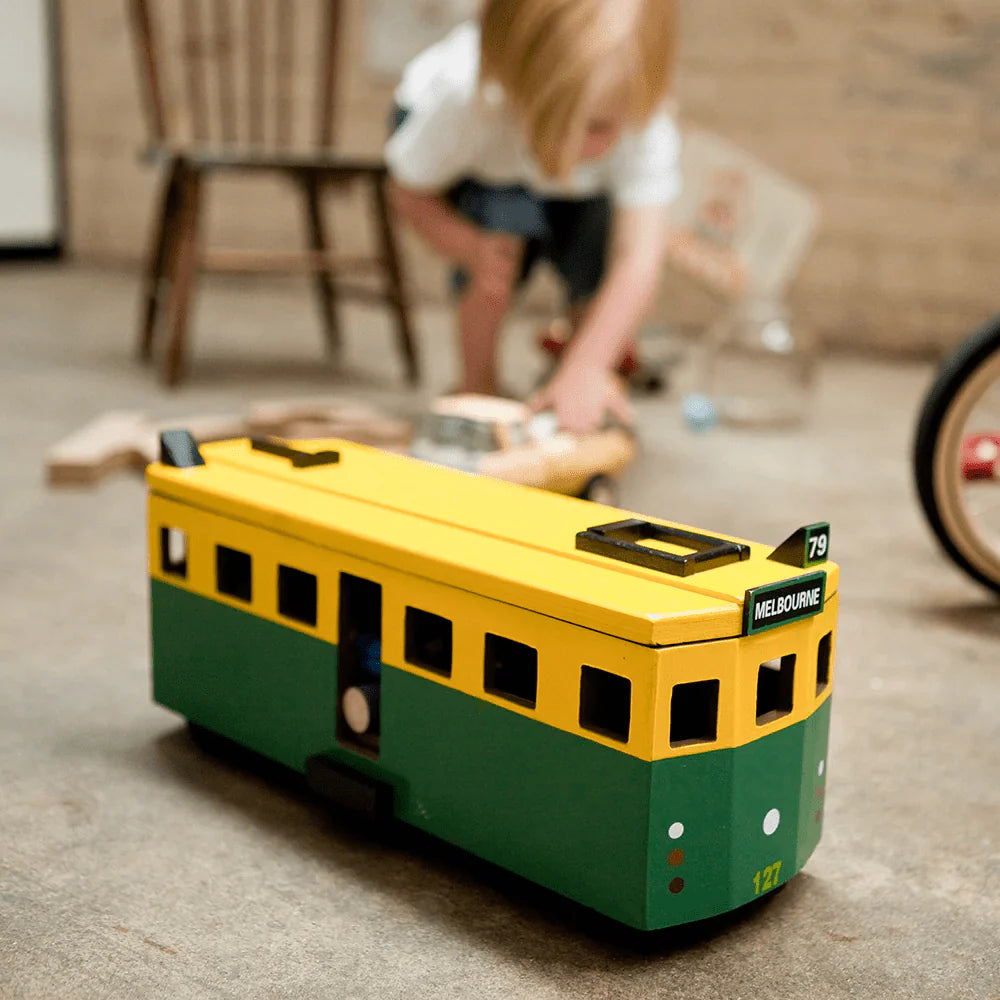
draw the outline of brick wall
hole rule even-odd
[[[815,190],[823,211],[821,232],[792,291],[795,311],[833,345],[911,353],[939,350],[1000,306],[1000,236],[1000,13],[992,0],[798,0],[782,4],[735,4],[727,0],[686,0],[678,90],[685,120],[717,131]],[[137,160],[143,129],[123,0],[63,0],[69,186],[73,248],[84,259],[131,263],[141,254],[154,194],[154,174]],[[238,245],[293,248],[301,238],[299,207],[289,192],[271,181],[220,181],[210,194],[210,240]],[[377,151],[391,87],[366,75],[362,58],[363,0],[350,0],[341,135],[345,149]],[[667,278],[662,309],[683,322],[700,322],[717,307],[703,292],[678,278]],[[410,254],[422,289],[437,290],[440,271],[421,254]],[[359,209],[349,207],[337,217],[348,240],[363,228]]]

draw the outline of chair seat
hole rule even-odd
[[[216,145],[194,145],[182,147],[155,145],[144,150],[142,157],[144,161],[155,164],[169,163],[180,158],[195,169],[243,171],[262,170],[339,175],[345,178],[367,175],[385,175],[388,171],[381,158],[344,154],[331,149],[319,148],[313,150],[255,149],[251,147]]]

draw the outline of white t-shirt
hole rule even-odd
[[[478,25],[468,22],[454,29],[446,38],[423,52],[408,65],[394,97],[398,105],[408,111],[408,117],[387,143],[385,157],[392,176],[405,186],[423,190],[442,191],[461,179],[472,178],[487,184],[506,185],[521,184],[542,197],[574,199],[608,194],[618,206],[666,205],[675,199],[680,189],[679,163],[680,137],[674,121],[666,111],[657,112],[641,130],[626,130],[617,144],[601,158],[578,165],[567,179],[546,178],[536,163],[524,135],[498,88],[488,88],[485,95],[479,89],[480,37]]]

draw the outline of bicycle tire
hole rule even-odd
[[[916,488],[923,511],[935,535],[950,558],[973,579],[1000,594],[1000,573],[994,574],[984,567],[973,546],[960,538],[950,527],[939,450],[942,446],[942,432],[956,402],[963,399],[963,392],[977,373],[1000,351],[1000,315],[993,318],[964,341],[955,352],[944,361],[925,399],[918,422],[913,453]]]

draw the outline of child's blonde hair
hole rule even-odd
[[[482,81],[498,81],[524,122],[539,166],[550,176],[564,176],[572,169],[580,146],[588,112],[595,100],[609,95],[621,99],[627,122],[638,125],[646,120],[664,98],[671,82],[676,31],[674,0],[484,0],[482,16]]]

